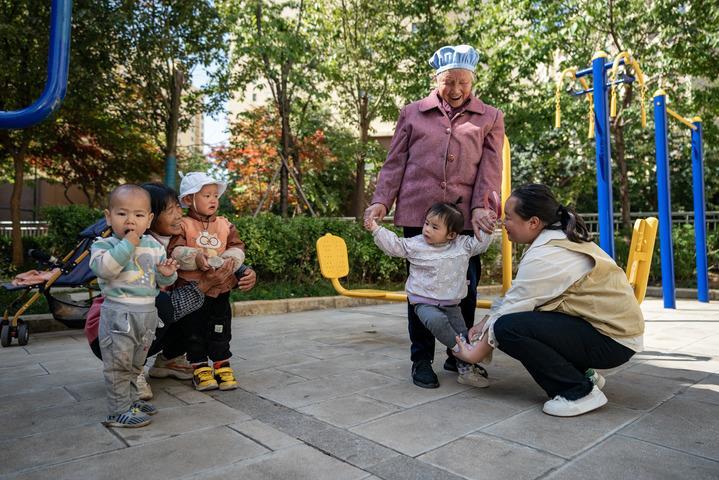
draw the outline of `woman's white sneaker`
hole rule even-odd
[[[607,398],[599,388],[595,385],[590,393],[584,397],[574,400],[569,400],[560,396],[556,396],[552,399],[544,403],[543,409],[544,413],[554,416],[565,417],[569,417],[581,415],[599,408],[607,403]]]

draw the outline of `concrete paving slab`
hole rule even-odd
[[[385,403],[363,396],[352,395],[333,399],[301,408],[297,411],[307,414],[336,426],[341,427],[350,427],[370,421],[396,412],[400,410],[397,406]]]
[[[648,411],[670,398],[676,393],[694,383],[680,380],[662,378],[653,376],[634,373],[630,370],[626,370],[606,378],[607,382],[602,390],[612,404],[631,409]]]
[[[0,431],[0,440],[4,440],[29,436],[41,433],[52,433],[56,435],[65,430],[85,425],[96,424],[107,416],[107,407],[105,398],[89,400],[70,405],[62,405],[38,409],[26,415],[19,415],[12,413],[7,413],[0,415],[0,423],[3,427]]]
[[[691,382],[696,382],[706,378],[709,374],[719,372],[719,358],[714,358],[709,355],[698,355],[680,352],[667,352],[645,351],[635,356],[642,358],[642,361],[633,365],[626,370],[630,372],[651,375],[662,378],[670,378],[682,381]]]
[[[350,347],[330,345],[320,345],[308,350],[304,350],[300,353],[314,359],[325,360],[348,355],[355,354],[355,351]],[[285,364],[289,366],[289,363]]]
[[[83,401],[96,399],[100,400],[105,399],[106,395],[105,385],[102,379],[102,374],[101,372],[94,376],[98,379],[93,381],[80,384],[69,385],[64,388],[79,401]],[[160,385],[158,385],[156,380],[152,379],[149,382],[154,396],[150,401],[158,408],[167,408],[186,404],[174,396],[164,391]]]
[[[196,392],[189,383],[168,379],[150,379],[160,411],[153,426],[123,433],[137,436],[129,442],[151,442],[127,448],[118,433],[98,425],[106,412],[100,364],[89,351],[83,335],[73,331],[33,335],[28,350],[17,346],[0,350],[0,435],[9,426],[14,437],[0,440],[18,456],[2,470],[11,478],[127,478],[126,465],[133,465],[139,478],[205,478],[239,470],[259,478],[315,478],[450,479],[501,476],[523,478],[555,476],[566,478],[617,478],[632,465],[663,456],[682,468],[662,467],[668,477],[687,472],[701,478],[715,466],[716,408],[719,403],[719,357],[712,349],[719,332],[719,304],[681,303],[676,311],[662,309],[661,300],[648,299],[644,304],[648,341],[667,346],[642,352],[621,367],[605,372],[610,405],[574,420],[549,417],[540,412],[545,395],[519,363],[498,351],[489,369],[491,388],[473,389],[456,383],[456,374],[444,371],[445,348],[437,343],[434,367],[441,379],[440,389],[422,390],[411,383],[405,304],[394,304],[234,319],[233,324],[233,359],[241,389],[229,392]],[[121,444],[117,450],[95,453],[67,449],[69,443],[94,445],[97,432],[108,434]],[[618,458],[618,468],[603,470],[593,462],[595,452],[604,464]],[[284,466],[273,470],[275,454],[289,450],[299,453],[284,456]],[[49,464],[34,464],[35,452],[44,449]],[[34,416],[32,425],[16,418],[29,411]],[[64,436],[69,429],[79,433],[70,443]],[[25,374],[10,378],[14,366]],[[31,376],[42,367],[48,374]],[[626,443],[609,449],[620,438]],[[217,404],[225,413],[216,415]]]
[[[681,398],[677,397],[668,401],[633,424],[623,429],[621,433],[625,435],[696,455],[719,461],[719,422],[716,405]]]
[[[50,373],[59,373],[65,371],[83,371],[82,375],[87,375],[86,370],[93,370],[102,371],[102,361],[93,356],[89,358],[85,355],[79,355],[81,356],[58,359],[46,360],[41,362],[42,367]]]
[[[277,367],[277,369],[285,372],[311,380],[319,378],[343,374],[354,369],[360,368],[363,370],[367,370],[371,368],[381,370],[385,365],[395,363],[396,359],[374,353],[367,353],[365,354],[354,354],[337,357],[327,360],[318,360],[297,365],[288,365]]]
[[[68,428],[57,432],[45,433],[40,433],[27,437],[0,442],[0,450],[2,454],[2,461],[0,461],[0,475],[16,472],[21,472],[28,469],[55,464],[108,451],[125,448],[124,444],[110,432],[98,423],[76,428]]]
[[[19,480],[85,480],[125,480],[129,477],[159,480],[171,480],[245,459],[266,454],[268,450],[227,427],[218,427],[189,433],[158,442],[149,448],[143,445],[114,451],[20,474],[11,478]]]
[[[153,391],[157,392],[159,391],[163,391],[179,400],[185,404],[193,404],[206,403],[212,401],[212,398],[208,395],[202,392],[197,391],[192,387],[190,382],[181,382],[184,384],[165,386],[154,385],[154,379],[149,379],[150,384],[154,386]]]
[[[489,370],[490,376],[490,387],[482,389],[472,388],[466,391],[468,395],[472,395],[483,401],[495,403],[518,410],[524,410],[547,400],[547,395],[531,378],[528,374],[523,374],[507,377],[500,380],[495,380],[492,370]]]
[[[268,368],[261,370],[257,370],[250,373],[245,373],[240,370],[236,369],[235,374],[237,380],[241,388],[248,391],[259,393],[266,392],[278,388],[290,385],[295,383],[306,382],[308,379],[273,368]]]
[[[677,479],[712,480],[719,478],[719,463],[707,459],[694,456],[674,450],[620,435],[616,435],[608,439],[545,478],[549,480],[581,480],[630,478],[634,480],[673,480]]]
[[[413,457],[464,436],[485,426],[513,415],[516,410],[496,404],[482,401],[471,395],[458,394],[388,416],[350,429],[356,433],[395,450]]]
[[[322,451],[359,468],[365,469],[399,455],[394,451],[361,436],[340,428],[330,427],[325,430],[313,432],[300,437],[304,442]]]
[[[71,405],[76,403],[76,399],[62,387],[53,387],[39,393],[35,392],[13,395],[4,396],[0,405],[0,415],[8,414],[19,415],[30,415],[35,410],[61,405]]]
[[[259,370],[281,366],[290,365],[295,365],[315,361],[317,358],[298,352],[293,352],[285,354],[261,355],[251,356],[245,351],[239,350],[238,354],[234,355],[231,361],[233,369],[238,373],[250,373]]]
[[[403,381],[382,387],[374,388],[365,392],[366,396],[405,408],[409,408],[454,395],[458,393],[474,388],[469,386],[457,383],[457,374],[452,372],[439,371],[435,368],[440,383],[440,387],[435,389],[430,389],[420,388],[413,384],[409,375]]]
[[[207,403],[169,408],[160,409],[158,413],[153,416],[151,424],[143,428],[131,429],[124,428],[114,429],[115,434],[124,439],[127,444],[131,446],[164,440],[181,434],[225,425],[229,425],[251,419],[247,415],[216,401]]]
[[[44,369],[41,365],[34,363],[28,363],[20,366],[6,367],[0,368],[0,378],[7,380],[11,379],[33,377],[41,375],[48,375],[48,371]]]
[[[15,378],[5,379],[0,376],[0,403],[5,395],[13,395],[23,393],[28,393],[37,392],[60,386],[71,386],[88,382],[88,380],[92,380],[92,376],[88,377],[83,375],[79,375],[75,372],[70,371],[68,372],[63,372],[50,375],[42,375],[34,377],[31,383],[24,378]]]
[[[719,350],[719,335],[712,335],[714,336],[707,337],[694,343],[687,345],[684,350],[695,353],[711,355],[716,355]]]
[[[246,480],[358,480],[365,478],[367,474],[363,471],[307,446],[296,446],[271,453],[255,460],[235,464],[229,467],[199,474],[192,478],[198,480],[226,480],[231,477]]]
[[[299,383],[294,383],[284,387],[268,390],[263,396],[291,408],[300,407],[374,387],[394,383],[391,379],[374,373],[361,371],[355,371],[348,374],[332,376]]]
[[[65,386],[65,389],[74,397],[79,401],[101,398],[105,397],[105,385],[101,376],[96,376],[94,380],[72,385]]]
[[[246,436],[266,448],[273,451],[298,445],[302,443],[297,439],[286,434],[261,421],[255,420],[250,420],[230,425],[230,428]]]
[[[324,422],[316,419],[310,416],[301,414],[293,410],[283,407],[279,409],[260,416],[257,419],[272,426],[286,434],[296,438],[305,438],[319,432],[323,432],[332,426]]]
[[[87,357],[87,350],[81,352],[82,348],[77,344],[73,343],[73,349],[54,351],[37,354],[29,354],[21,347],[13,346],[3,349],[2,360],[2,367],[9,367],[23,366],[31,364],[41,364],[45,362],[66,359],[72,359],[83,358],[90,362],[98,361],[94,356]],[[40,337],[44,340],[45,333]]]
[[[383,479],[402,480],[462,480],[464,478],[420,460],[403,455],[393,458],[367,469]]]
[[[412,365],[406,352],[404,354],[404,358],[397,359],[393,362],[382,365],[381,368],[367,368],[368,371],[389,377],[401,381],[402,383],[411,382],[411,369]]]
[[[418,459],[469,479],[488,480],[504,480],[509,478],[513,480],[530,480],[540,477],[548,471],[565,463],[564,459],[553,455],[495,437],[480,433],[475,433],[459,439],[423,455]]]
[[[691,386],[679,394],[677,398],[708,403],[715,405],[719,405],[719,375],[714,374],[707,377],[703,380]]]
[[[552,454],[569,459],[615,432],[640,416],[641,412],[608,404],[600,409],[578,417],[562,418],[548,416],[541,411],[541,405],[499,422],[483,430],[484,432]]]

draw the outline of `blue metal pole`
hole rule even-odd
[[[655,140],[656,151],[657,185],[659,219],[661,263],[663,298],[665,308],[676,308],[672,237],[671,208],[669,173],[667,125],[666,94],[663,90],[657,90],[654,96]]]
[[[66,93],[69,64],[72,0],[52,0],[51,12],[50,39],[49,46],[47,80],[43,91],[39,98],[31,105],[20,110],[12,111],[0,111],[0,129],[15,129],[29,127],[42,121],[58,108]],[[8,52],[3,52],[3,55],[8,55]]]
[[[610,157],[610,134],[606,79],[606,68],[605,64],[607,57],[606,53],[599,51],[592,58],[595,121],[596,163],[596,168],[600,246],[609,256],[614,257],[614,235],[611,168]]]
[[[692,132],[691,154],[692,160],[693,198],[694,210],[697,281],[697,297],[700,302],[709,302],[708,273],[706,234],[705,203],[703,160],[703,132],[701,118],[695,116],[691,122],[697,127]]]

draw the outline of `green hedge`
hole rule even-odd
[[[325,281],[320,274],[316,254],[316,240],[327,232],[343,237],[347,243],[350,265],[350,277],[343,282],[350,287],[373,285],[397,284],[404,281],[406,274],[403,260],[389,257],[381,252],[374,244],[371,235],[356,222],[329,218],[299,217],[284,219],[274,215],[263,215],[256,217],[230,217],[247,246],[247,262],[255,268],[262,282],[285,284],[308,284]],[[63,255],[75,246],[79,232],[102,216],[102,211],[77,205],[65,207],[51,207],[43,210],[43,216],[49,223],[49,234],[45,237],[25,238],[24,249],[41,248],[56,255]],[[678,225],[673,228],[676,286],[696,286],[693,225]],[[501,282],[501,260],[499,242],[495,242],[482,259],[482,285]],[[708,247],[710,269],[716,270],[719,263],[719,237],[711,232]],[[649,284],[661,284],[659,243],[657,238]],[[623,268],[626,264],[628,245],[624,236],[618,234],[615,241],[618,262]],[[10,264],[10,238],[0,238],[0,255],[5,266]],[[514,269],[522,249],[515,248]],[[12,272],[5,267],[1,274],[7,278]]]

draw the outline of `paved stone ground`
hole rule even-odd
[[[663,310],[660,301],[649,299],[642,305],[647,319],[646,351],[621,368],[606,372],[609,404],[598,411],[573,419],[552,418],[540,412],[545,397],[518,362],[498,352],[490,368],[491,388],[480,390],[457,384],[453,374],[441,370],[444,355],[439,347],[436,364],[442,387],[429,391],[411,384],[404,306],[399,304],[240,318],[233,323],[234,364],[242,388],[233,392],[196,393],[187,382],[151,379],[159,412],[152,425],[141,429],[107,429],[99,423],[105,413],[100,364],[91,354],[82,333],[76,331],[33,335],[27,347],[0,348],[0,477],[18,479],[230,479],[500,479],[719,479],[719,305],[680,300],[676,311]]]

